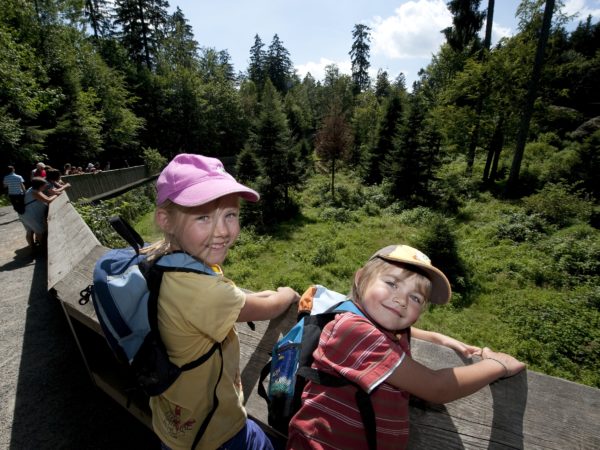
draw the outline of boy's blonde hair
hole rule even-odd
[[[366,290],[369,285],[374,278],[383,272],[391,265],[402,268],[401,281],[405,281],[414,278],[417,289],[425,296],[425,301],[422,306],[423,307],[428,303],[431,293],[432,282],[415,267],[407,264],[389,262],[380,258],[373,258],[368,261],[355,275],[350,296],[356,303],[361,304]]]

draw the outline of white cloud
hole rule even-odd
[[[319,62],[310,61],[305,64],[300,64],[294,67],[302,80],[309,71],[315,80],[323,80],[325,75],[325,67],[334,63],[342,74],[351,74],[351,60],[335,61],[322,57],[321,56]]]
[[[387,18],[375,17],[371,25],[372,49],[374,54],[382,54],[391,59],[410,58],[428,58],[437,51],[445,39],[441,30],[452,25],[452,17],[446,6],[446,2],[442,0],[419,0],[415,1],[409,1],[403,4],[395,10],[395,15]]]
[[[492,28],[492,45],[494,45],[502,38],[508,37],[512,37],[514,34],[513,30],[509,27],[505,27],[501,25],[494,21]],[[482,40],[485,36],[485,21],[480,34]]]
[[[590,2],[598,7],[593,7],[587,6],[585,0],[567,0],[564,7],[562,11],[569,16],[576,15],[576,22],[585,21],[589,15],[596,19],[600,17],[600,0],[596,0],[595,2]]]

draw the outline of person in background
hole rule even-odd
[[[446,276],[434,266],[425,254],[407,245],[392,245],[378,250],[355,275],[350,297],[366,317],[349,312],[337,315],[322,331],[312,367],[333,376],[343,377],[353,383],[339,387],[330,387],[309,381],[303,390],[301,407],[290,422],[287,448],[292,450],[335,448],[347,450],[369,448],[367,436],[355,397],[357,387],[369,395],[375,418],[375,442],[378,450],[407,448],[409,428],[409,398],[411,394],[431,403],[446,403],[469,395],[498,379],[513,376],[524,369],[525,365],[509,355],[483,348],[480,353],[481,361],[466,366],[433,370],[412,359],[410,351],[411,328],[429,303],[444,304],[450,300],[451,290]],[[421,332],[411,335],[421,338]]]
[[[73,170],[71,165],[70,163],[66,163],[64,166],[64,170],[63,174],[66,176],[71,174],[72,170]]]
[[[54,195],[58,195],[71,186],[71,184],[63,182],[61,178],[61,174],[59,170],[55,169],[51,169],[47,171],[46,179],[47,184],[44,190],[44,193],[49,196]]]
[[[26,240],[31,250],[35,252],[39,249],[45,249],[47,234],[47,215],[48,205],[57,198],[57,195],[47,195],[43,193],[43,189],[47,185],[47,181],[43,178],[39,177],[34,177],[31,181],[31,187],[25,192],[25,209],[23,213],[19,214],[19,218],[23,224],[26,230]]]
[[[21,215],[24,211],[24,199],[26,190],[23,177],[17,174],[16,174],[14,166],[8,166],[8,174],[3,179],[3,185],[7,192],[11,203],[15,211]]]
[[[45,178],[46,176],[46,166],[43,162],[39,162],[36,164],[36,168],[32,170],[30,178],[38,177]]]
[[[150,262],[167,254],[181,253],[183,258],[192,258],[204,264],[214,275],[181,271],[164,272],[158,300],[158,328],[172,362],[179,366],[195,360],[217,345],[221,350],[213,353],[202,365],[182,373],[164,393],[150,398],[153,429],[161,440],[163,449],[181,449],[212,450],[220,448],[246,450],[273,449],[272,444],[259,426],[246,416],[239,365],[240,349],[235,323],[271,319],[285,312],[291,304],[299,300],[299,294],[289,287],[247,294],[224,276],[221,266],[240,232],[240,198],[253,202],[259,201],[259,193],[237,182],[226,170],[218,159],[195,154],[178,154],[162,171],[157,181],[157,206],[154,219],[165,236],[162,240],[144,249]]]

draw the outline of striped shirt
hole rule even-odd
[[[351,313],[342,313],[324,327],[317,350],[314,353],[314,368],[342,376],[369,392],[376,418],[377,440],[377,450],[392,449],[402,449],[407,446],[409,426],[408,406],[409,394],[392,386],[385,381],[401,363],[406,355],[410,355],[408,330],[398,338],[377,328],[367,319]],[[290,423],[287,449],[368,449],[365,431],[355,399],[356,387],[350,385],[334,388],[308,382],[302,396],[302,406]]]
[[[8,188],[8,195],[15,195],[24,194],[24,190],[22,188],[24,180],[21,176],[14,173],[4,176],[3,182],[4,186]]]

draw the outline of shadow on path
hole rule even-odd
[[[160,445],[155,435],[103,392],[94,386],[86,370],[63,312],[58,300],[50,296],[46,290],[46,257],[38,257],[35,262],[24,331],[21,359],[18,375],[10,449],[158,449]]]

